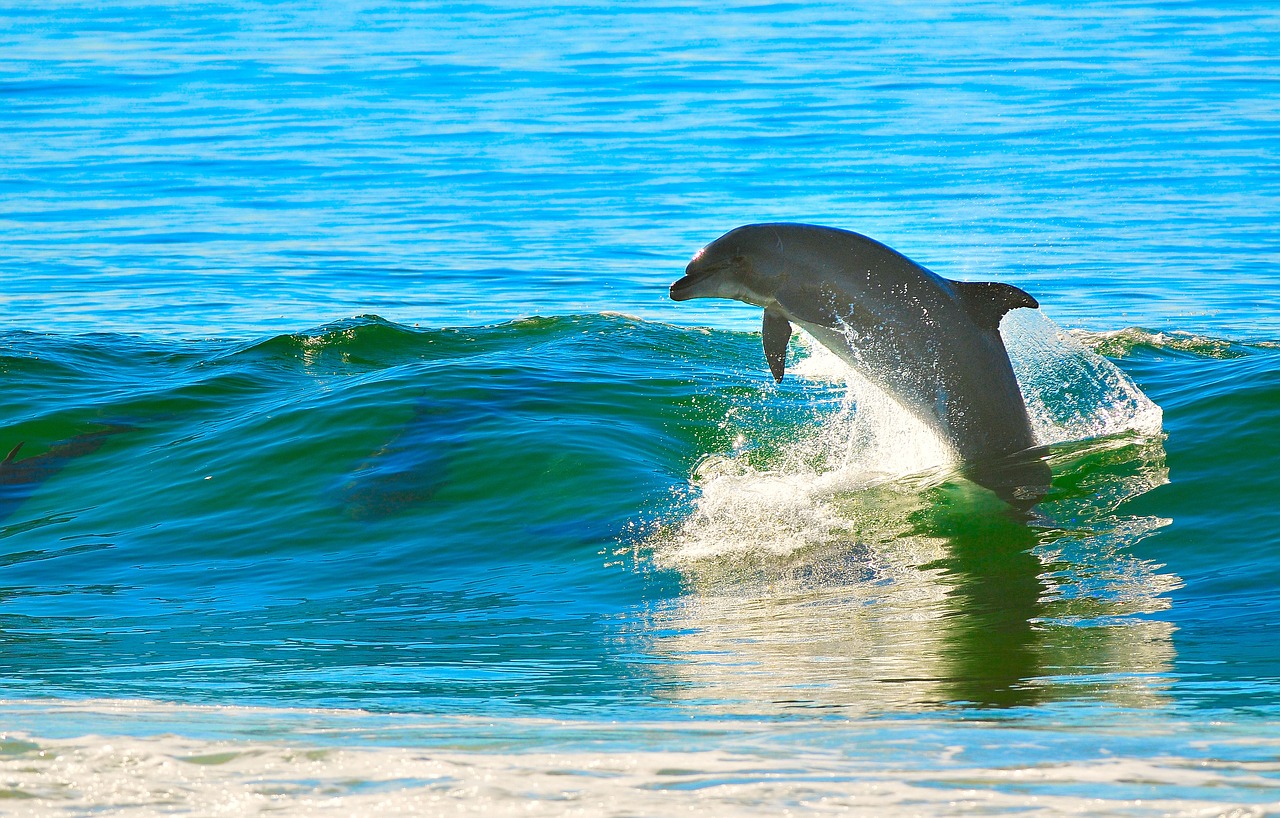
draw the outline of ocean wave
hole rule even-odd
[[[1136,327],[1128,327],[1123,329],[1104,331],[1072,330],[1071,334],[1077,341],[1097,353],[1112,358],[1124,358],[1143,350],[1186,353],[1197,357],[1223,359],[1243,357],[1257,350],[1272,350],[1280,348],[1280,343],[1265,341],[1242,341],[1176,330],[1168,331],[1153,331]]]
[[[86,467],[90,480],[108,470],[158,500],[151,513],[181,520],[200,510],[226,514],[238,506],[274,517],[332,508],[361,521],[488,503],[490,517],[514,521],[525,507],[546,508],[547,499],[533,501],[540,487],[559,486],[561,498],[550,505],[569,509],[590,474],[610,484],[644,471],[640,504],[692,475],[703,519],[754,519],[784,552],[809,541],[811,533],[845,525],[827,509],[829,499],[881,485],[905,486],[908,495],[956,480],[954,456],[942,440],[802,332],[793,350],[795,376],[776,388],[761,364],[758,333],[680,327],[621,315],[532,317],[478,328],[419,329],[367,315],[250,343],[213,342],[161,343],[107,336],[6,335],[8,377],[4,452],[23,442],[22,458],[38,457],[105,429],[121,429],[97,452],[60,460],[23,490],[21,519],[56,516],[71,508],[41,490]],[[1056,445],[1075,440],[1160,433],[1160,413],[1123,372],[1034,315],[1011,328],[1009,346],[1040,442]],[[92,505],[103,511],[119,506],[97,481]],[[709,524],[705,535],[723,543],[735,539]],[[534,527],[555,526],[534,512]]]

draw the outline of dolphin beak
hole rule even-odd
[[[716,267],[703,266],[699,269],[694,269],[703,254],[700,252],[687,266],[685,275],[670,286],[669,293],[671,299],[675,301],[682,301],[700,297],[700,293],[696,292],[695,285],[711,277],[716,271]]]
[[[697,277],[692,275],[686,275],[671,285],[669,291],[670,298],[675,301],[683,301],[694,297],[690,290]]]

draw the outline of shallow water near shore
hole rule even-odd
[[[0,556],[0,793],[15,814],[670,814],[701,813],[1264,815],[1280,809],[1280,614],[1274,464],[1280,461],[1280,280],[1275,249],[1279,17],[1266,5],[1133,3],[1062,7],[961,3],[856,10],[827,5],[645,6],[238,6],[3,9],[0,177],[0,458]],[[739,223],[780,219],[832,224],[875,236],[946,277],[1009,281],[1035,294],[1043,309],[1011,312],[1001,327],[1054,477],[1052,491],[1025,517],[965,479],[943,444],[807,337],[793,339],[787,380],[775,387],[760,351],[759,311],[726,302],[670,303],[665,290],[699,247]]]

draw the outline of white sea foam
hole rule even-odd
[[[284,711],[93,700],[79,703],[0,702],[0,710],[26,708],[131,726],[128,732],[53,737],[14,731],[0,737],[0,792],[8,816],[114,815],[289,816],[361,815],[610,816],[834,814],[942,816],[996,814],[1072,815],[1261,816],[1280,808],[1276,780],[1280,763],[1224,759],[1232,751],[1219,743],[1199,757],[1113,753],[1073,760],[1053,752],[1055,733],[1045,730],[1036,744],[1008,747],[996,767],[965,760],[970,751],[1001,736],[967,726],[927,720],[831,728],[809,725],[792,737],[778,722],[630,723],[624,732],[637,748],[470,752],[429,742],[378,746],[378,726],[398,719],[351,711],[303,711],[308,718],[345,727],[350,733],[322,737],[278,734]],[[536,731],[553,745],[559,733],[579,731],[605,739],[601,723],[511,719],[509,732]],[[452,726],[473,737],[500,727],[480,720],[404,716],[394,729],[448,730]],[[185,716],[207,727],[213,719],[243,736],[206,738],[138,729],[152,721],[179,727]],[[697,746],[686,749],[643,749],[645,732],[664,735],[673,730]],[[853,744],[826,744],[831,731],[840,731]],[[913,752],[903,750],[902,739],[927,736]],[[1250,747],[1251,756],[1273,741],[1259,736]]]

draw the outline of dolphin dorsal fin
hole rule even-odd
[[[792,333],[790,321],[783,312],[776,307],[769,307],[764,310],[762,331],[765,356],[776,383],[781,383],[785,372],[785,362],[788,343]]]
[[[0,465],[4,465],[12,463],[14,459],[23,446],[25,441],[17,443],[0,464]]]
[[[1038,308],[1038,301],[1023,290],[1008,284],[996,282],[978,282],[950,281],[951,286],[971,320],[982,329],[997,330],[1001,319],[1010,310],[1021,307]]]

